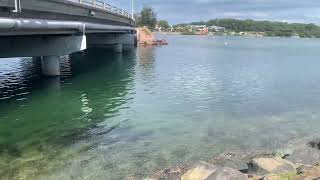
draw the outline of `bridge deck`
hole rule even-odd
[[[120,9],[103,2],[99,0],[94,2],[94,4],[90,4],[88,0],[81,0],[82,3],[80,5],[79,0],[20,0],[21,4],[21,12],[15,13],[13,12],[15,8],[15,0],[0,0],[0,17],[9,18],[39,19],[53,20],[70,21],[84,22],[91,23],[112,25],[129,26],[133,27],[135,23],[131,18],[129,14],[124,11]]]

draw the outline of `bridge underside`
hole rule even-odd
[[[59,61],[59,56],[67,55],[76,52],[84,50],[88,47],[102,47],[112,49],[115,53],[120,53],[125,50],[134,48],[135,42],[136,32],[134,28],[134,21],[126,14],[110,11],[104,8],[91,7],[68,0],[23,0],[18,1],[12,0],[0,0],[0,58],[15,57],[38,57],[35,59],[42,59],[42,69],[44,74],[50,76],[55,76],[60,74]],[[21,2],[17,11],[15,2]]]
[[[59,56],[68,55],[77,52],[82,51],[90,47],[99,47],[107,49],[112,50],[116,53],[122,53],[123,50],[132,50],[135,46],[135,42],[136,36],[134,33],[122,32],[100,32],[96,33],[92,33],[86,34],[82,33],[72,34],[44,34],[34,35],[4,36],[0,36],[0,58],[15,57],[42,57],[36,59],[42,59],[42,71],[44,75],[49,76],[56,76],[60,75]]]
[[[135,29],[127,26],[109,25],[90,23],[86,23],[71,21],[60,21],[36,19],[16,19],[0,18],[0,57],[18,57],[41,56],[49,56],[53,55],[60,56],[69,54],[86,49],[88,45],[89,47],[98,46],[103,46],[108,47],[112,45],[122,44],[125,47],[134,46],[135,38]]]
[[[15,57],[23,57],[46,56],[53,56],[51,55],[60,56],[67,55],[76,52],[84,50],[88,47],[99,47],[112,48],[116,46],[122,45],[124,50],[127,50],[134,47],[135,36],[134,34],[104,33],[98,33],[100,34],[78,35],[43,35],[19,36],[21,37],[13,36],[0,36],[0,58]]]

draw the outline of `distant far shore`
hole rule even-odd
[[[186,35],[203,36],[234,36],[251,37],[275,37],[292,38],[306,38],[308,37],[291,36],[270,36],[263,33],[257,32],[241,32],[239,33],[233,32],[221,34],[214,33],[202,34],[191,33],[177,32],[152,32],[155,34],[175,35]]]
[[[248,20],[234,19],[210,19],[212,20],[187,23],[173,25],[168,28],[167,26],[161,26],[161,24],[156,26],[155,30],[161,32],[170,32],[166,34],[196,35],[209,35],[226,36],[224,35],[233,36],[240,36],[263,37],[284,37],[307,38],[320,38],[320,26],[316,24],[308,23],[310,24],[298,23],[277,22],[267,21],[258,21],[247,19]]]

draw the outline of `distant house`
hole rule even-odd
[[[162,32],[162,27],[160,27],[157,23],[155,26],[155,30],[159,32]]]
[[[207,35],[209,32],[209,30],[206,26],[205,28],[201,28],[197,30],[196,34],[203,35]]]
[[[189,28],[193,30],[195,30],[202,29],[208,27],[205,25],[189,25]]]
[[[190,31],[192,30],[186,26],[187,27],[181,26],[177,26],[179,27],[175,27],[175,31],[179,32]]]
[[[168,27],[167,29],[162,27],[157,24],[155,26],[155,31],[162,32],[174,32],[174,30],[173,26],[170,25],[169,29]],[[177,30],[179,28],[178,26]]]
[[[173,27],[172,26],[167,30],[170,32],[174,32],[175,31]]]

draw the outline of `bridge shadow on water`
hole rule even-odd
[[[0,104],[13,100],[24,99],[23,95],[26,95],[35,90],[48,89],[51,87],[56,87],[73,78],[77,78],[77,76],[98,71],[103,67],[115,65],[124,61],[130,66],[130,65],[134,66],[135,55],[135,51],[124,52],[124,54],[118,54],[98,48],[93,48],[85,51],[72,54],[68,56],[61,57],[60,65],[61,71],[61,77],[46,77],[41,74],[41,61],[30,58],[16,58],[0,59]]]
[[[56,156],[64,158],[62,154],[64,148],[69,146],[81,138],[85,138],[88,131],[91,129],[90,133],[107,133],[119,126],[123,121],[108,123],[102,130],[92,131],[99,123],[107,121],[111,117],[117,116],[120,108],[126,108],[126,104],[130,99],[130,94],[134,86],[133,81],[135,74],[136,52],[132,51],[121,54],[117,54],[99,49],[89,49],[89,50],[73,54],[68,57],[63,57],[61,61],[61,77],[49,78],[41,76],[40,66],[40,62],[27,58],[4,59],[0,61],[0,108],[0,175],[5,179],[11,179],[25,173],[30,173],[29,169],[34,169],[39,170]],[[27,175],[33,175],[38,172],[36,171]]]

